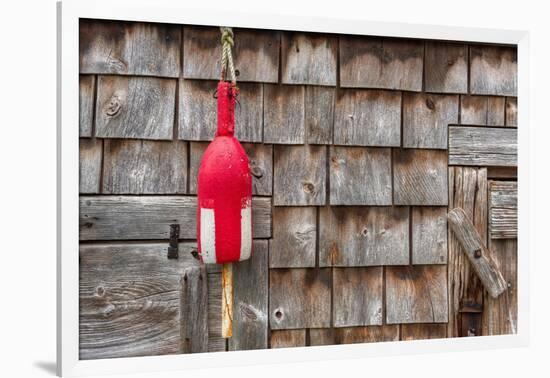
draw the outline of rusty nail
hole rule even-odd
[[[480,249],[478,249],[474,251],[474,257],[477,259],[481,257],[482,255],[482,253]]]

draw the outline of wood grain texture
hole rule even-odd
[[[428,323],[426,324],[419,323],[415,324],[401,324],[401,340],[412,340],[435,339],[446,338],[446,324],[442,323]]]
[[[470,92],[473,94],[494,95],[511,96],[517,96],[517,47],[480,45],[478,46],[470,46]]]
[[[424,44],[419,41],[399,39],[385,39],[369,37],[340,36],[340,86],[345,87],[360,87],[415,91],[422,91],[422,85]]]
[[[184,196],[145,196],[141,197],[131,196],[81,196],[79,200],[80,204],[79,224],[80,240],[153,240],[169,238],[170,225],[175,223],[180,224],[180,239],[196,239],[196,197]],[[271,202],[269,198],[262,198],[254,197],[252,201],[253,238],[269,238],[271,234]]]
[[[448,318],[446,266],[442,265],[415,265],[417,266],[386,267],[386,320],[388,324],[407,323],[446,323]]]
[[[178,260],[168,260],[166,256],[166,244],[101,244],[97,245],[81,245],[79,256],[79,358],[86,359],[174,354],[183,352],[180,329],[180,298],[181,280],[187,268],[199,265],[188,253],[181,253]],[[185,242],[179,245],[185,250]]]
[[[234,286],[233,335],[228,341],[228,350],[239,350],[266,349],[268,345],[268,253],[268,240],[255,240],[253,244],[253,249],[251,258],[233,265]]]
[[[517,166],[517,129],[513,128],[494,128],[457,126],[455,127],[449,127],[449,165],[484,166]]]
[[[272,330],[270,340],[270,347],[274,349],[275,348],[302,347],[306,346],[306,329],[297,329],[295,330]]]
[[[264,84],[264,143],[294,144],[303,144],[305,141],[305,86]]]
[[[222,336],[222,288],[221,265],[206,265],[208,280],[208,352],[218,352],[227,350],[227,345],[226,340]]]
[[[447,221],[446,217],[447,211],[447,207],[412,207],[412,264],[445,264],[447,261]]]
[[[330,146],[330,161],[329,165],[330,177],[329,183],[330,187],[330,205],[392,205],[392,174],[391,149],[385,148],[341,147]]]
[[[461,96],[461,124],[468,125],[500,126],[504,126],[505,122],[505,97],[483,96]]]
[[[490,179],[517,179],[517,167],[487,167],[487,177]]]
[[[233,52],[235,67],[239,72],[238,82],[278,82],[280,34],[276,31],[234,28],[234,47]],[[184,48],[183,75],[187,79],[199,79],[220,80],[221,71],[220,58],[221,58],[220,41],[221,34],[219,28],[215,27],[191,26],[184,26]]]
[[[382,325],[383,319],[383,267],[369,267],[367,268],[333,268],[333,327],[365,326],[374,325]]]
[[[92,194],[100,192],[100,185],[102,164],[103,148],[103,141],[99,139],[91,139],[81,138],[79,141],[79,192],[85,194]]]
[[[447,187],[447,152],[439,150],[393,149],[393,169],[394,205],[415,205],[422,206],[426,205],[439,206],[447,205],[448,200]]]
[[[274,148],[274,179],[273,198],[275,206],[317,206],[324,205],[326,200],[326,147],[322,146],[280,146],[276,145]]]
[[[104,146],[103,181],[102,192],[108,194],[166,194],[185,193],[187,184],[187,143],[183,142],[137,140],[105,139]]]
[[[443,93],[467,93],[468,89],[468,46],[465,44],[431,41],[427,41],[425,45],[425,60],[424,64],[425,80],[425,90],[428,92]]]
[[[284,268],[315,267],[317,236],[317,209],[314,207],[275,207],[273,210],[273,238],[270,244],[270,254],[269,259],[271,268]]]
[[[336,98],[336,106],[334,118],[334,145],[386,146],[400,146],[401,140],[401,93],[393,91],[365,90],[346,89],[338,91]]]
[[[405,265],[409,263],[409,207],[334,207],[320,207],[319,228],[319,266],[362,266],[385,265]]]
[[[408,148],[418,148],[447,149],[448,130],[448,124],[456,124],[458,120],[459,97],[455,95],[440,95],[408,93],[403,93],[403,147]]]
[[[181,301],[180,305],[181,339],[183,353],[200,353],[208,351],[208,287],[207,283],[208,279],[205,266],[194,266],[187,268],[183,271],[183,276],[181,282]]]
[[[517,195],[517,182],[509,181],[489,181],[489,234],[491,239],[516,239],[518,234]]]
[[[93,128],[92,129],[94,107],[95,85],[96,77],[93,75],[79,75],[79,131],[80,137],[91,137]]]
[[[518,116],[517,101],[517,97],[507,97],[506,100],[506,106],[505,115],[506,119],[505,122],[506,126],[511,127],[517,127],[518,125]]]
[[[285,329],[318,328],[329,327],[331,315],[331,269],[270,269],[270,278],[269,304],[270,312],[270,326],[272,330]]]
[[[96,113],[96,136],[107,138],[168,139],[172,139],[173,133],[175,104],[176,80],[145,77],[107,76],[98,76],[98,83]]]
[[[80,72],[85,73],[156,76],[178,78],[180,70],[181,44],[181,26],[158,23],[149,23],[80,19],[79,44],[80,52],[79,56]]]
[[[298,84],[319,85],[336,86],[338,37],[331,35],[314,33],[292,32],[283,32],[281,40],[281,81],[285,84]]]
[[[308,144],[332,144],[333,133],[335,96],[335,88],[319,86],[306,86],[305,99],[305,124]]]
[[[312,346],[327,345],[334,345],[360,343],[366,343],[390,341],[399,341],[399,325],[385,325],[381,326],[352,327],[342,328],[332,328],[310,329],[310,343]]]

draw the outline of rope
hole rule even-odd
[[[236,77],[233,59],[232,54],[232,48],[234,45],[234,35],[231,27],[220,27],[221,35],[222,50],[221,65],[222,68],[221,73],[221,81],[225,80],[228,70],[229,72],[229,76],[232,84],[236,85]]]

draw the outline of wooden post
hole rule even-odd
[[[233,309],[233,278],[232,263],[226,263],[222,265],[222,338],[232,338]]]
[[[485,245],[476,230],[474,226],[462,208],[456,208],[451,211],[447,215],[450,227],[461,244],[466,254],[476,273],[492,298],[496,298],[507,289],[507,283],[503,277],[491,255],[491,253]]]

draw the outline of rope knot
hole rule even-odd
[[[221,41],[222,45],[229,44],[232,48],[234,45],[234,38],[233,40],[234,35],[232,30],[230,29],[232,28],[223,27],[221,28],[222,32]]]
[[[222,50],[221,61],[221,80],[223,81],[227,73],[230,75],[231,81],[235,86],[236,83],[236,75],[233,60],[232,54],[231,50],[234,45],[234,35],[231,27],[220,27],[221,35]]]

